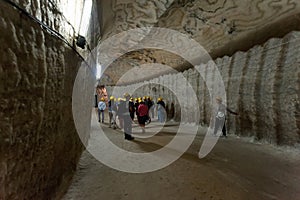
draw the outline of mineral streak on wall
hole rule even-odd
[[[0,132],[0,200],[21,199],[49,199],[58,198],[65,191],[74,172],[83,147],[75,129],[72,113],[72,93],[74,80],[82,60],[70,47],[44,30],[39,25],[4,1],[0,1]],[[40,18],[53,29],[58,30],[61,18],[53,14],[54,10],[47,1],[21,1],[20,6],[26,8],[29,13]],[[89,121],[90,113],[84,113]]]
[[[229,108],[239,113],[239,116],[228,115],[227,126],[228,132],[243,136],[252,136],[259,140],[263,140],[272,143],[283,145],[293,145],[300,142],[300,97],[299,99],[300,91],[300,32],[295,32],[288,33],[283,39],[275,38],[268,40],[263,46],[256,46],[250,49],[246,52],[237,52],[231,57],[227,56],[214,60],[223,79],[227,97],[227,104]],[[109,93],[114,89],[120,94],[125,91],[131,92],[135,96],[142,96],[149,95],[155,98],[162,96],[168,105],[173,101],[175,105],[175,120],[180,120],[181,113],[184,118],[183,122],[192,122],[185,119],[193,119],[186,114],[194,115],[193,110],[186,110],[187,106],[186,103],[180,106],[176,97],[172,91],[162,85],[167,82],[172,83],[176,88],[187,87],[181,82],[179,82],[179,74],[171,74],[162,76],[146,82],[127,86],[108,87]],[[189,82],[197,94],[200,112],[200,124],[207,124],[211,121],[212,114],[211,110],[214,99],[210,98],[209,92],[200,74],[194,69],[190,69],[181,73]],[[205,69],[205,73],[201,75],[206,77],[207,81],[213,81],[216,73],[209,74]],[[187,104],[190,100],[190,95],[183,92],[178,94],[185,98]],[[195,68],[203,67],[207,68],[209,64],[201,64]],[[133,88],[140,88],[134,92]]]

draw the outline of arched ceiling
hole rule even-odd
[[[272,37],[281,37],[289,32],[293,30],[300,30],[300,0],[97,0],[98,4],[102,36],[100,43],[114,35],[134,28],[147,27],[156,27],[169,28],[180,32],[186,34],[191,38],[195,40],[206,49],[212,58],[220,57],[226,55],[230,55],[239,50],[244,51],[258,44],[261,44]],[[122,75],[132,68],[147,63],[160,63],[168,65],[177,70],[182,70],[190,67],[188,63],[180,57],[174,54],[161,50],[145,49],[125,54],[104,70],[105,84],[113,84],[117,82]],[[162,71],[152,72],[156,71],[147,65],[144,72],[151,77],[163,73]],[[128,82],[140,81],[142,79],[147,79],[147,76],[140,77],[134,76]]]

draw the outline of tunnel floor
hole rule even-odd
[[[278,147],[273,145],[253,142],[248,138],[241,138],[231,135],[227,138],[220,138],[212,151],[203,159],[198,159],[198,152],[206,130],[205,128],[200,127],[196,138],[194,142],[186,152],[175,162],[164,168],[153,172],[136,174],[122,172],[108,167],[97,160],[87,151],[83,152],[78,168],[71,185],[63,200],[97,200],[101,199],[110,200],[151,200],[155,199],[172,200],[230,200],[234,199],[247,200],[295,200],[300,199],[300,152],[299,148],[289,147]],[[137,138],[133,141],[124,140],[122,131],[109,128],[107,124],[99,124],[93,114],[92,120],[91,137],[89,143],[88,149],[91,149],[99,137],[100,125],[107,136],[113,143],[122,148],[135,152],[147,152],[155,150],[170,141],[175,134],[178,128],[178,124],[169,122],[161,132],[150,138]],[[155,119],[146,130],[148,134],[162,126]],[[137,136],[141,136],[141,131],[135,124],[133,131]]]

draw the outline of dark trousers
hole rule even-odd
[[[101,121],[104,122],[104,111],[99,109],[98,110],[98,121],[101,122]],[[102,121],[101,119],[102,116]]]
[[[216,136],[218,129],[219,131],[219,129],[222,125],[222,130],[223,136],[226,136],[226,132],[225,119],[222,119],[216,118],[215,121],[214,133]]]
[[[130,112],[130,116],[133,121],[134,119],[134,112]]]

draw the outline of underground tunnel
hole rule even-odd
[[[272,200],[300,199],[300,96],[300,2],[293,0],[272,0],[268,1],[252,0],[203,0],[75,0],[0,0],[0,196],[0,200],[27,199],[79,199],[129,199],[133,200],[148,199],[211,199]],[[121,105],[129,105],[129,101],[143,103],[153,101],[147,111],[151,121],[147,121],[144,129],[135,113],[130,121],[131,133],[135,139],[128,139],[126,125],[119,112]],[[224,121],[227,133],[226,137],[222,137],[221,129],[216,136],[214,131],[220,98],[222,104],[233,112],[227,111]],[[105,104],[103,124],[99,119],[101,112],[99,106],[100,100]],[[117,102],[115,118],[111,106],[112,100]]]

